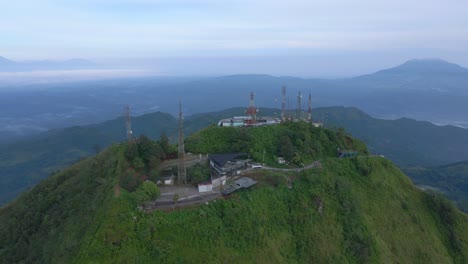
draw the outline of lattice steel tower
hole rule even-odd
[[[250,98],[249,107],[247,109],[246,114],[252,117],[252,122],[255,122],[256,118],[257,111],[258,111],[256,107],[255,108],[254,99],[254,94],[252,91],[250,94]]]
[[[300,120],[301,119],[301,115],[302,109],[301,103],[302,95],[300,90],[297,97],[297,111],[296,116],[297,120]]]
[[[130,106],[128,105],[126,106],[125,107],[125,123],[127,136],[127,140],[130,141],[132,140],[132,134],[131,123]]]
[[[307,120],[308,122],[312,122],[312,100],[311,93],[309,93],[308,102],[308,111]]]
[[[281,118],[283,122],[286,120],[286,86],[282,86],[282,107]]]
[[[185,158],[184,137],[183,119],[182,108],[180,101],[179,103],[179,132],[178,153],[178,176],[177,181],[178,179],[178,184],[186,184],[186,173]]]

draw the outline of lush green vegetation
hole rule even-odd
[[[408,176],[412,178],[415,183],[419,185],[432,186],[445,194],[446,196],[455,201],[459,208],[468,213],[468,162],[460,162],[458,163],[433,168],[415,167],[409,167],[404,169],[404,171]]]
[[[345,150],[354,150],[364,154],[367,153],[366,146],[362,143],[345,134],[343,129],[339,129],[335,131],[327,129],[316,128],[305,122],[291,122],[274,126],[248,127],[238,128],[213,126],[199,132],[187,139],[186,144],[187,151],[203,153],[226,153],[239,152],[250,153],[253,159],[257,161],[272,165],[277,165],[277,157],[284,157],[287,161],[298,165],[307,164],[324,157],[336,157],[338,148]]]
[[[324,162],[323,169],[310,170],[296,176],[292,190],[281,184],[276,187],[265,185],[233,195],[233,199],[216,201],[206,206],[167,213],[158,211],[148,214],[135,210],[126,194],[112,201],[109,217],[103,220],[94,237],[86,242],[79,255],[78,263],[113,263],[117,262],[164,263],[190,262],[217,263],[221,262],[244,263],[254,260],[261,263],[381,263],[395,262],[426,263],[463,263],[468,259],[467,253],[468,218],[448,203],[416,189],[407,178],[386,159],[361,157],[356,159],[344,160],[331,159]],[[359,173],[365,163],[370,170],[367,176]],[[319,212],[317,198],[323,203],[322,213]]]
[[[29,191],[25,192],[21,197],[0,210],[0,258],[2,263],[69,263],[77,254],[85,237],[94,235],[98,221],[106,217],[107,204],[111,203],[114,195],[114,187],[118,181],[119,177],[126,167],[126,162],[123,156],[122,147],[114,146],[96,156],[82,161],[40,183]]]
[[[439,127],[426,122],[420,122],[408,119],[388,120],[375,119],[355,108],[335,107],[313,109],[313,120],[324,121],[327,127],[343,127],[355,137],[364,141],[369,147],[370,151],[382,153],[400,166],[445,164],[468,159],[468,150],[459,146],[468,144],[468,130],[454,127]],[[124,122],[123,118],[112,120],[94,125],[51,131],[28,140],[16,143],[0,150],[0,204],[10,200],[26,189],[60,169],[73,163],[78,160],[96,153],[113,143],[124,141],[125,135]],[[165,131],[169,142],[174,143],[177,139],[177,119],[168,114],[158,112],[133,118],[132,122],[135,135],[143,134],[156,141]],[[189,135],[217,122],[219,119],[244,114],[245,108],[234,108],[211,113],[197,114],[185,118],[185,134]],[[283,151],[286,156],[291,156],[296,142],[292,141],[293,149],[283,137]],[[262,115],[274,115],[279,110],[262,108]],[[266,153],[267,157],[272,162],[272,153]],[[257,157],[259,161],[263,161],[263,157]]]
[[[136,203],[140,205],[145,203],[146,202],[152,201],[158,198],[160,194],[160,190],[159,189],[155,183],[151,181],[146,181],[141,184],[133,194],[133,199]]]
[[[419,190],[388,160],[364,155],[350,159],[336,159],[336,147],[351,148],[365,153],[365,145],[344,134],[342,130],[316,129],[301,123],[292,123],[274,127],[259,127],[236,130],[228,128],[208,128],[187,140],[187,146],[210,150],[206,137],[227,145],[225,151],[248,150],[257,160],[262,150],[286,134],[296,152],[306,151],[305,142],[309,136],[314,147],[304,154],[304,161],[322,159],[322,167],[287,176],[293,179],[292,188],[288,188],[285,175],[279,172],[265,174],[258,185],[207,205],[168,213],[159,211],[145,213],[137,208],[137,204],[158,196],[157,187],[150,183],[139,184],[134,188],[118,188],[124,175],[131,173],[141,175],[151,168],[153,159],[162,157],[162,140],[155,142],[142,138],[132,143],[112,147],[93,158],[89,158],[46,180],[0,211],[0,259],[8,263],[24,262],[57,263],[177,263],[190,262],[217,263],[221,262],[240,263],[256,261],[263,263],[387,263],[391,262],[430,263],[466,263],[468,259],[468,218],[442,198]],[[281,150],[271,148],[271,155],[264,158],[270,162]],[[140,164],[135,168],[136,158]]]
[[[187,168],[187,174],[188,178],[187,180],[191,183],[196,184],[208,181],[210,177],[210,169],[209,164],[200,164],[198,163],[193,166]]]
[[[53,174],[58,170],[70,165],[79,160],[97,153],[111,144],[121,142],[126,139],[124,121],[123,117],[93,125],[54,130],[8,146],[0,150],[0,205],[12,199],[25,190],[33,186],[43,179]],[[144,135],[153,140],[161,140],[161,135],[166,135],[167,142],[177,142],[177,119],[166,113],[157,112],[132,118],[132,124],[134,136]],[[244,108],[234,108],[212,113],[197,114],[185,118],[185,134],[189,135],[227,116],[242,115]],[[164,153],[170,153],[175,151],[166,149],[162,145]],[[273,111],[265,109],[262,111],[266,114]]]

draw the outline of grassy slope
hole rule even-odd
[[[188,262],[193,263],[248,263],[252,262],[263,263],[344,263],[348,262],[401,263],[462,263],[468,259],[468,227],[467,216],[449,206],[451,225],[442,224],[440,220],[444,215],[431,206],[434,198],[416,189],[406,177],[386,159],[364,157],[357,160],[326,160],[324,168],[305,172],[295,181],[294,188],[262,186],[236,194],[230,200],[219,200],[209,205],[167,213],[158,211],[148,214],[137,211],[126,195],[114,200],[111,207],[96,233],[81,251],[78,263],[123,263],[127,262],[158,263]],[[324,203],[323,214],[318,214],[314,200],[319,196]],[[367,176],[362,175],[362,171],[367,171]]]
[[[114,146],[94,157],[84,160],[72,166],[65,171],[57,174],[42,182],[29,191],[25,192],[21,197],[0,210],[0,259],[2,263],[70,263],[82,245],[83,238],[94,233],[96,223],[106,214],[106,206],[112,199],[114,186],[123,167],[122,147]]]

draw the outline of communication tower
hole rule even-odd
[[[132,140],[132,136],[131,121],[130,106],[128,105],[126,106],[125,107],[125,123],[127,136],[127,140],[130,141]]]
[[[282,105],[281,120],[284,122],[286,119],[286,86],[282,86]]]
[[[254,94],[252,91],[250,94],[250,98],[249,107],[247,109],[246,114],[252,117],[251,122],[254,123],[256,122],[256,115],[258,111],[256,107],[255,108],[254,99]]]
[[[178,184],[186,184],[186,173],[185,158],[184,137],[183,119],[182,108],[180,101],[179,104],[179,125],[178,130],[179,128],[178,149]]]
[[[296,116],[297,120],[300,120],[301,119],[301,115],[302,109],[301,103],[302,95],[300,90],[297,97],[297,111]]]

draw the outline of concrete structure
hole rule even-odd
[[[172,185],[174,184],[174,177],[172,176],[167,176],[165,177],[160,177],[160,178],[157,182],[157,184]]]
[[[225,189],[222,193],[223,195],[227,195],[242,188],[248,188],[256,184],[257,182],[249,178],[245,177],[239,179],[234,182],[234,184],[231,184],[229,188]]]
[[[282,157],[278,157],[277,160],[278,164],[285,164],[286,162],[286,160]]]
[[[255,121],[255,123],[251,116],[234,116],[236,117],[225,119],[223,119],[218,122],[218,126],[229,127],[237,127],[252,126],[256,126],[271,125],[278,124],[282,121],[281,120],[273,117],[258,117]]]
[[[226,175],[225,175],[218,177],[214,176],[214,178],[212,175],[212,179],[211,182],[213,186],[213,188],[215,188],[221,185],[225,185],[227,180],[227,179]]]
[[[315,127],[323,127],[323,123],[319,122],[314,122],[311,124]]]
[[[198,190],[200,193],[205,192],[211,192],[213,188],[213,186],[211,182],[206,182],[208,183],[199,183],[198,186]]]
[[[218,126],[229,127],[238,127],[245,126],[251,121],[251,117],[232,117],[234,118],[227,119],[223,119],[218,122]]]

